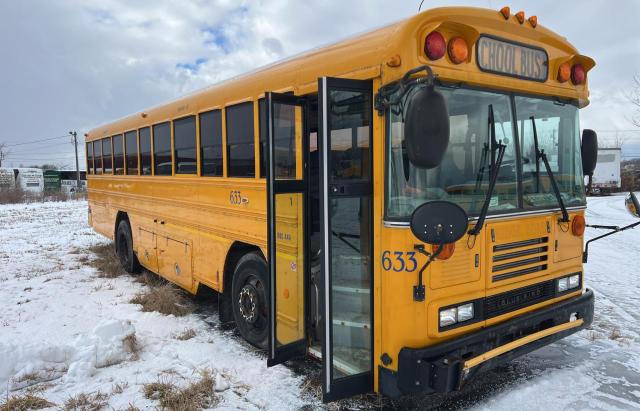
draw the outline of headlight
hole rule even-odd
[[[458,308],[455,307],[446,309],[440,311],[440,322],[439,320],[440,327],[445,327],[456,323],[457,321],[456,317],[457,315],[457,309]]]
[[[455,307],[451,307],[440,310],[439,315],[439,324],[440,328],[447,327],[458,323],[462,323],[470,320],[474,318],[474,303],[466,303]]]
[[[473,318],[474,314],[473,303],[468,303],[457,307],[457,320],[458,322],[462,322],[467,321]]]
[[[556,281],[557,293],[563,293],[574,289],[579,288],[581,282],[580,277],[581,273],[577,273],[567,276],[557,279]]]
[[[560,278],[557,283],[557,291],[559,292],[563,292],[567,291],[568,287],[568,278],[566,277],[562,278]]]
[[[568,281],[570,289],[578,287],[580,283],[580,276],[577,274],[569,277]]]

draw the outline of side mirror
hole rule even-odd
[[[405,116],[404,131],[408,159],[415,167],[426,169],[437,167],[441,162],[449,142],[450,134],[449,114],[444,96],[431,86],[426,86],[416,91],[407,103],[408,108]]]
[[[638,200],[633,192],[630,192],[628,196],[626,197],[625,202],[625,206],[629,213],[635,217],[640,218],[640,205],[638,201]]]
[[[466,212],[458,205],[454,203],[446,201],[432,201],[423,204],[415,209],[412,215],[410,225],[413,234],[421,241],[428,244],[435,245],[454,243],[458,240],[466,233],[468,224],[468,218]]]
[[[582,135],[582,139],[581,150],[583,171],[584,175],[592,175],[596,167],[598,151],[597,135],[595,131],[590,129],[584,129]]]

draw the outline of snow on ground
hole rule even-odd
[[[145,287],[127,276],[110,279],[98,278],[94,269],[82,263],[88,247],[108,241],[86,226],[86,202],[68,202],[22,205],[0,206],[0,398],[5,398],[7,389],[13,395],[21,388],[36,381],[48,381],[51,386],[39,395],[60,406],[71,396],[99,391],[110,395],[109,406],[114,409],[124,409],[131,404],[141,409],[155,409],[157,402],[145,399],[142,390],[142,384],[157,381],[184,381],[197,379],[201,370],[211,370],[217,376],[221,408],[236,409],[297,409],[309,402],[301,393],[302,378],[285,367],[266,368],[265,358],[228,331],[216,327],[217,318],[205,319],[203,315],[193,314],[179,318],[140,311],[139,306],[128,303],[130,299]],[[175,336],[190,328],[196,330],[197,336],[186,341],[177,340]],[[133,353],[125,337],[134,334],[141,349],[137,355]],[[116,386],[123,387],[122,392],[112,393]]]
[[[218,325],[215,310],[205,307],[198,313],[179,318],[155,313],[143,313],[128,300],[145,287],[127,276],[111,279],[97,278],[95,270],[82,261],[87,248],[107,241],[86,226],[86,202],[70,202],[0,206],[0,398],[23,391],[35,374],[44,388],[40,395],[61,406],[69,396],[99,391],[109,394],[109,407],[122,410],[131,404],[141,409],[154,409],[158,403],[144,398],[142,384],[156,381],[177,380],[181,383],[197,378],[199,372],[209,368],[217,377],[221,408],[283,410],[321,407],[319,400],[308,395],[303,388],[305,377],[282,365],[267,369],[264,355],[255,351],[231,331],[226,331]],[[637,268],[640,251],[640,232],[639,228],[615,235],[591,245],[589,262],[585,267],[586,284],[596,292],[596,316],[591,330],[586,330],[477,377],[462,392],[443,396],[419,396],[385,404],[423,409],[428,408],[494,410],[640,409],[640,316],[638,298],[640,291]],[[589,198],[587,223],[623,225],[633,221],[624,208],[622,196]],[[183,342],[174,337],[190,327],[196,331],[196,337]],[[133,354],[127,337],[134,334],[141,348]],[[340,405],[365,407],[374,403],[348,402]],[[588,228],[587,239],[601,232]]]

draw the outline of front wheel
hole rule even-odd
[[[268,335],[267,268],[265,260],[257,253],[253,252],[244,256],[239,260],[234,273],[232,283],[232,302],[234,318],[238,329],[243,338],[256,347],[263,349],[267,348]]]
[[[123,220],[118,224],[118,228],[116,234],[116,253],[123,269],[129,273],[137,273],[141,271],[141,267],[138,259],[133,250],[133,244],[131,230],[128,221]]]

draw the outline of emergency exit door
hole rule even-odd
[[[320,78],[319,83],[319,127],[321,219],[322,251],[322,271],[324,275],[323,306],[321,312],[323,331],[322,357],[323,365],[323,401],[331,401],[371,391],[373,387],[373,357],[372,238],[372,81],[329,78]]]

